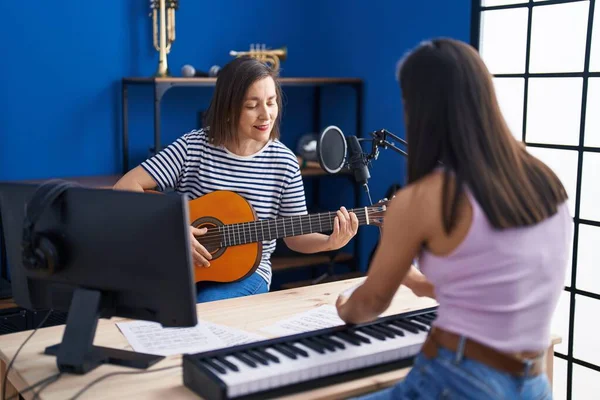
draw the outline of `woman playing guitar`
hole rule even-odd
[[[282,106],[281,91],[276,73],[259,61],[248,57],[241,57],[233,60],[220,71],[205,123],[204,129],[184,134],[167,147],[126,174],[115,184],[114,189],[135,191],[171,189],[194,200],[215,191],[233,191],[250,202],[260,220],[307,214],[303,183],[297,158],[294,153],[279,140],[280,110]],[[197,302],[203,302],[267,292],[271,281],[271,268],[270,257],[275,249],[276,240],[262,242],[262,256],[254,273],[234,282],[197,282]],[[346,245],[356,233],[359,224],[356,215],[341,207],[334,220],[332,235],[313,233],[283,238],[286,244],[292,250],[303,253],[313,253],[338,249]],[[195,266],[211,267],[211,254],[196,238],[207,233],[207,229],[190,226],[190,238]]]

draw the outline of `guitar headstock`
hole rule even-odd
[[[368,207],[368,211],[369,225],[382,226],[384,221],[385,212],[386,212],[389,201],[391,201],[386,198],[384,198],[373,205]]]

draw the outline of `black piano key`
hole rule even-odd
[[[327,336],[326,339],[331,342],[334,346],[340,349],[345,349],[345,345],[340,341],[336,339],[332,336]]]
[[[413,325],[412,325],[401,320],[395,320],[390,322],[392,323],[390,324],[397,326],[406,331],[416,334],[419,332],[419,329]]]
[[[308,339],[302,339],[298,342],[317,352],[321,354],[325,354],[323,346]]]
[[[280,363],[280,359],[273,355],[265,349],[255,349],[256,352],[267,359],[276,363]]]
[[[203,359],[202,362],[209,366],[213,369],[217,371],[222,374],[226,374],[226,370],[221,366],[216,363],[212,360],[207,358],[208,359]]]
[[[238,373],[239,369],[236,365],[232,363],[224,357],[215,357],[215,359],[219,361],[221,364],[230,369]]]
[[[421,322],[427,325],[431,325],[431,323],[432,321],[428,319],[421,316],[416,316],[412,318],[419,322]]]
[[[424,326],[423,325],[412,321],[407,319],[405,319],[400,321],[419,330],[423,331],[427,331],[428,329]]]
[[[308,357],[310,355],[306,351],[298,347],[291,343],[288,343],[284,345],[288,346],[293,352],[294,352],[299,355],[304,357]]]
[[[418,325],[419,329],[421,329],[423,331],[429,331],[429,325],[426,324],[422,322],[415,320],[410,321],[412,322],[416,325]]]
[[[352,330],[348,330],[346,333],[356,339],[361,341],[361,342],[369,344],[371,342],[369,338],[364,336],[365,335],[360,334],[355,330],[357,329],[350,329]]]
[[[280,353],[292,359],[297,359],[297,356],[295,352],[285,346],[277,344],[274,344],[273,347],[276,350]]]
[[[250,367],[255,368],[257,367],[256,363],[243,354],[241,353],[233,353],[233,356],[244,363]]]
[[[353,345],[358,346],[362,343],[360,340],[355,337],[353,337],[343,332],[339,332],[335,334],[335,336]]]
[[[405,336],[404,332],[400,329],[390,324],[384,324],[379,326],[383,326],[387,329],[392,331],[395,335],[400,336]]]
[[[386,340],[386,339],[385,335],[368,327],[362,327],[358,329],[358,332],[364,333],[376,339],[381,340]]]
[[[327,341],[325,338],[321,337],[312,337],[311,339],[321,345],[326,349],[333,352],[334,351],[336,351],[336,346],[333,344]]]
[[[266,359],[259,354],[252,350],[245,351],[247,356],[264,365],[268,365],[268,363]]]
[[[379,332],[389,338],[394,338],[396,335],[390,330],[381,325],[371,325],[370,328]]]
[[[432,313],[427,313],[425,314],[421,314],[420,316],[424,318],[428,319],[432,321],[436,319],[437,315]]]

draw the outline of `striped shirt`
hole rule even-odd
[[[193,199],[217,190],[226,190],[235,192],[245,198],[254,208],[259,220],[307,214],[303,183],[297,158],[291,150],[278,140],[271,141],[258,152],[249,156],[240,156],[232,153],[223,146],[216,147],[209,142],[205,130],[194,130],[180,137],[159,153],[140,164],[153,177],[161,191],[170,188]],[[276,240],[263,241],[262,259],[256,271],[270,286],[272,274],[270,257],[276,247]]]

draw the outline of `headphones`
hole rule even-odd
[[[27,269],[52,273],[58,271],[62,266],[62,253],[60,249],[60,242],[58,233],[46,232],[35,232],[35,226],[45,209],[50,207],[67,189],[80,186],[75,183],[61,180],[49,180],[42,184],[38,187],[25,207],[25,216],[23,225],[22,250],[22,262]]]

